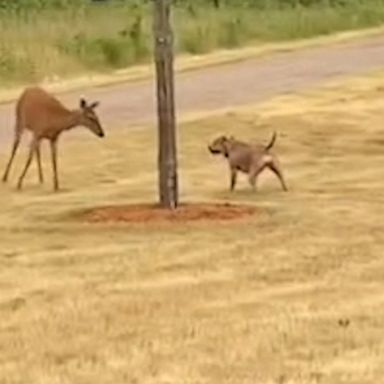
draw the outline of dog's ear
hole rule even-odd
[[[85,99],[84,98],[80,98],[80,100],[79,105],[81,109],[85,109],[87,107],[87,103]]]

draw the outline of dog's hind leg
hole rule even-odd
[[[288,191],[288,188],[284,178],[283,173],[279,164],[276,158],[275,158],[270,162],[267,164],[268,168],[277,176],[280,181],[282,188],[284,191]]]
[[[250,171],[249,176],[249,182],[253,190],[256,190],[256,183],[258,175],[264,170],[267,164],[264,161],[259,163]]]

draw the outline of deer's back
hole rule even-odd
[[[61,124],[70,112],[62,105],[62,103],[53,96],[44,90],[38,87],[32,87],[26,89],[22,94],[17,102],[16,111],[17,124],[20,129],[27,129],[42,137],[47,136],[49,133],[61,128]]]

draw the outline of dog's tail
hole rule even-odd
[[[276,132],[274,132],[270,141],[266,147],[265,148],[266,151],[270,150],[274,145],[276,140],[277,135]]]

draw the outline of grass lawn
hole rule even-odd
[[[259,207],[260,212],[249,219],[228,223],[161,224],[139,225],[85,224],[68,219],[68,212],[94,206],[123,203],[151,202],[156,199],[156,144],[152,129],[138,127],[121,132],[111,130],[103,142],[81,130],[70,132],[59,146],[62,193],[51,193],[50,164],[46,161],[47,185],[38,187],[35,163],[21,193],[14,191],[15,179],[26,156],[20,156],[17,169],[11,175],[12,184],[0,188],[1,207],[0,212],[0,383],[5,384],[169,384],[224,384],[315,384],[319,383],[378,384],[384,375],[383,304],[384,180],[383,75],[378,74],[294,96],[281,97],[266,104],[244,108],[180,124],[180,171],[183,201],[244,202]],[[218,134],[227,133],[245,139],[268,141],[273,129],[280,133],[276,145],[291,191],[284,194],[274,176],[266,173],[261,176],[258,192],[252,193],[245,178],[240,179],[236,193],[229,193],[227,168],[224,160],[210,156],[205,145]],[[8,153],[1,152],[0,161],[4,166]]]

